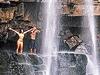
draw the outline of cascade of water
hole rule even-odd
[[[44,56],[45,55],[47,55],[46,70],[46,75],[52,75],[55,73],[52,74],[51,72],[51,68],[52,64],[51,66],[53,59],[52,57],[54,53],[56,56],[57,54],[56,55],[57,51],[58,48],[57,45],[58,45],[57,43],[58,41],[56,35],[57,37],[57,30],[58,32],[57,27],[58,27],[57,20],[56,5],[56,0],[47,0],[46,5],[47,8],[46,9],[47,14],[46,18],[46,22],[45,31],[43,37],[43,41],[44,39],[43,44],[43,48],[42,48]]]
[[[84,10],[85,17],[84,18],[85,20],[84,21],[85,21],[85,24],[86,22],[89,22],[87,23],[88,24],[89,30],[91,35],[91,39],[92,39],[92,49],[93,49],[93,52],[92,53],[94,54],[91,56],[94,57],[94,59],[93,58],[91,60],[89,56],[88,57],[89,60],[88,61],[91,61],[93,63],[91,66],[94,66],[95,65],[95,67],[92,68],[93,70],[92,71],[94,72],[92,73],[93,75],[99,75],[99,69],[97,68],[98,64],[97,64],[97,49],[96,49],[96,27],[95,27],[96,26],[96,23],[95,23],[95,18],[94,18],[94,7],[93,7],[93,0],[84,0],[85,3],[85,5],[84,5],[85,9]],[[95,64],[93,65],[93,64]],[[87,21],[86,21],[87,20]]]

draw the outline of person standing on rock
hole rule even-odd
[[[20,29],[20,32],[17,31],[11,28],[8,29],[12,31],[13,31],[18,34],[19,37],[17,41],[17,46],[16,53],[18,54],[22,54],[23,52],[23,43],[24,35],[28,32],[32,30],[33,29],[26,30],[28,31],[23,32],[23,29]]]
[[[33,53],[33,50],[35,54],[36,52],[36,36],[38,32],[39,34],[40,30],[38,29],[37,28],[35,25],[31,31],[30,36],[30,53]]]

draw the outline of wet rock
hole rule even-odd
[[[87,57],[85,55],[81,54],[70,54],[64,53],[66,54],[58,54],[58,75],[86,75],[86,69],[87,61]]]
[[[32,55],[25,53],[22,55],[18,55],[15,53],[11,51],[0,51],[0,75],[45,75],[46,71],[46,67],[47,57],[37,56],[39,55],[34,55],[34,54]],[[63,53],[59,53],[56,59],[55,55],[53,58],[52,56],[51,71],[51,75],[86,75],[86,71],[87,59],[85,55],[81,54],[73,54]]]
[[[17,55],[16,53],[8,51],[1,51],[0,54],[0,75],[36,75],[35,73],[39,72],[39,73],[43,73],[41,71],[45,69],[45,64],[44,66],[43,62],[41,58],[36,56],[37,55],[27,55],[29,54]],[[40,74],[37,74],[38,75]]]

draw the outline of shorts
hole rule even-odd
[[[36,49],[35,41],[36,40],[30,39],[30,44],[29,48],[32,49]]]

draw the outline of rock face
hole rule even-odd
[[[41,75],[39,74],[43,75],[44,69],[45,69],[45,65],[43,63],[42,59],[39,57],[35,55],[24,54],[22,55],[18,55],[12,52],[5,51],[1,51],[0,54],[0,75],[2,74],[3,75]]]
[[[87,60],[86,56],[81,54],[82,55],[78,54],[70,54],[64,53],[66,54],[59,54],[58,57],[58,75],[86,75],[86,70]]]
[[[46,66],[45,62],[47,58],[48,57],[40,57],[36,55],[32,55],[24,53],[23,55],[18,55],[13,52],[7,51],[0,51],[0,75],[45,75],[46,71]],[[51,67],[51,74],[54,75],[86,75],[86,71],[87,59],[85,55],[84,55],[75,54],[59,53],[57,58],[53,57],[52,60],[53,61]]]

